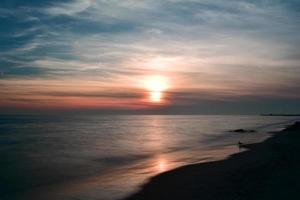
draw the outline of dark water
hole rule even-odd
[[[298,117],[238,116],[188,116],[154,115],[150,116],[130,115],[82,115],[78,116],[72,115],[0,115],[0,199],[8,200],[15,199],[52,199],[59,200],[82,199],[95,199],[100,200],[119,199],[133,192],[150,177],[162,172],[179,166],[197,162],[203,162],[223,158],[238,151],[236,145],[237,141],[250,142],[260,141],[269,136],[268,131],[277,130],[294,121]],[[232,133],[227,131],[238,128],[255,129],[256,133]]]

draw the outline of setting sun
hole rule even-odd
[[[167,89],[168,87],[168,82],[166,78],[167,77],[161,76],[153,76],[149,77],[146,81],[146,86],[149,91],[156,92],[161,92]]]
[[[152,102],[160,102],[162,97],[162,93],[161,92],[157,92],[153,91],[155,92],[150,92],[150,98]]]
[[[168,87],[168,82],[167,78],[163,76],[158,76],[158,75],[156,76],[152,76],[146,79],[145,85],[146,85],[147,90],[149,90],[150,94],[150,101],[156,103],[161,102],[163,97],[163,93],[169,86]]]

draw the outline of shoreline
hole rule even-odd
[[[226,199],[230,200],[249,199],[282,199],[288,197],[300,197],[298,180],[300,177],[300,158],[297,154],[300,150],[300,123],[296,122],[284,130],[274,133],[273,136],[262,142],[242,146],[249,150],[234,154],[223,160],[188,165],[165,172],[151,178],[148,183],[144,184],[138,192],[124,199],[125,200],[154,200],[158,199],[175,200],[179,199],[192,200],[196,199],[211,200]]]

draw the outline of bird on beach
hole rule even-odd
[[[239,141],[238,144],[239,149],[240,151],[243,146],[245,144]]]

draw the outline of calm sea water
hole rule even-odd
[[[102,200],[119,199],[130,194],[151,177],[157,174],[183,165],[220,159],[239,151],[235,144],[239,141],[247,143],[262,141],[269,136],[269,131],[278,130],[298,119],[295,117],[232,116],[198,116],[194,115],[188,116],[153,115],[149,116],[133,115],[59,115],[0,115],[0,199],[9,200],[15,199],[72,200],[77,199],[88,200],[93,199]],[[238,128],[253,129],[258,131],[254,133],[233,133],[227,131]]]

